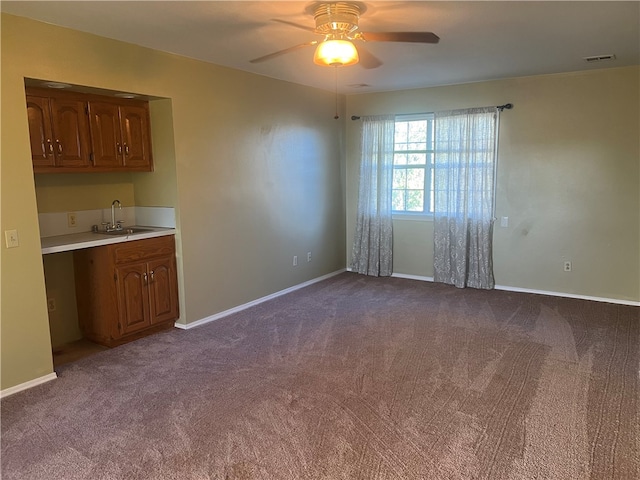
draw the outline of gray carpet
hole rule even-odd
[[[59,379],[2,400],[2,480],[20,479],[510,479],[640,479],[639,401],[640,331],[639,308],[577,300],[495,291],[460,290],[449,286],[399,279],[377,279],[346,273],[190,331],[171,330],[58,368]]]

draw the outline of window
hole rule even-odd
[[[397,116],[395,122],[395,134],[392,208],[394,213],[403,213],[426,214],[433,213],[433,166],[434,144],[434,123],[432,114],[422,114],[418,115],[405,115]]]

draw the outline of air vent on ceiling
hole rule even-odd
[[[615,59],[617,57],[613,54],[610,54],[606,55],[602,55],[583,57],[583,61],[584,60],[589,63],[592,63],[604,61],[610,61]]]
[[[362,83],[358,83],[360,84],[353,84],[347,85],[348,87],[355,88],[363,88],[370,87],[370,85],[368,84]]]

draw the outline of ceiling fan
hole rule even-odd
[[[365,68],[370,69],[379,67],[383,63],[360,44],[357,49],[352,41],[371,42],[398,42],[434,44],[439,42],[439,37],[431,32],[360,32],[358,22],[360,17],[366,10],[365,4],[361,2],[315,2],[305,10],[315,18],[315,28],[279,19],[273,20],[302,29],[324,37],[322,40],[314,40],[278,51],[253,59],[250,63],[258,63],[310,46],[317,46],[314,56],[314,62],[319,65],[334,66],[345,66],[359,63]]]

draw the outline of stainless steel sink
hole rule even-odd
[[[116,236],[121,236],[132,235],[138,233],[143,233],[148,232],[153,230],[149,228],[139,227],[125,227],[120,230],[105,231],[105,230],[94,232],[100,234]]]

